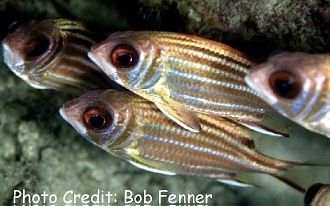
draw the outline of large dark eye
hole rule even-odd
[[[27,58],[31,58],[38,57],[42,55],[48,51],[51,44],[49,39],[45,36],[41,34],[38,34],[34,36],[27,41],[24,46],[23,51]]]
[[[112,123],[113,119],[113,118],[112,114],[107,111],[106,109],[99,107],[89,107],[83,114],[83,122],[88,129],[99,130],[101,130],[107,128]]]
[[[290,72],[286,71],[277,71],[270,75],[269,82],[271,88],[275,94],[283,98],[292,99],[296,98],[299,94],[300,93],[302,88],[300,79],[297,76]]]
[[[131,46],[127,44],[120,44],[113,48],[113,49],[110,55],[111,60],[112,64],[118,68],[129,68],[135,66],[138,61],[138,54],[136,50]]]

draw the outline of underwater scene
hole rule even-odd
[[[0,4],[0,140],[0,205],[92,205],[96,206],[149,205],[217,205],[330,205],[330,96],[330,54],[330,1],[307,1],[279,0],[269,1],[233,0],[181,0],[110,0],[69,0],[2,0]]]

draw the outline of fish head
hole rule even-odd
[[[59,31],[54,25],[47,21],[39,21],[31,20],[33,21],[26,22],[22,24],[14,23],[10,26],[8,35],[2,42],[2,50],[4,62],[14,73],[32,86],[43,90],[43,87],[37,81],[46,70],[46,66],[54,60],[53,57],[58,52],[61,47],[61,36]]]
[[[156,49],[154,41],[150,37],[146,31],[146,33],[142,32],[126,31],[128,32],[117,32],[112,34],[105,40],[93,46],[88,54],[89,58],[95,63],[114,81],[124,87],[133,91],[133,92],[153,86],[153,84],[147,85],[143,85],[143,81],[150,75],[149,71],[153,69],[152,74],[157,73],[156,68],[154,66],[159,59],[160,51]],[[155,77],[160,75],[151,75]]]
[[[325,57],[321,55],[315,55],[303,53],[297,53],[283,52],[272,57],[266,62],[258,65],[251,69],[249,73],[245,78],[246,83],[260,95],[262,99],[267,102],[280,113],[298,122],[303,119],[306,118],[311,109],[318,100],[322,89],[322,85],[325,80],[325,76],[319,68],[324,64]]]
[[[64,103],[60,110],[61,116],[81,135],[92,143],[104,149],[118,139],[121,135],[127,124],[127,122],[130,116],[128,100],[124,92],[120,92],[113,90],[91,90],[86,92],[79,97],[70,101]]]

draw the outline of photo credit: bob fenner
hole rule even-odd
[[[117,206],[120,204],[124,203],[125,206],[153,206],[157,205],[194,206],[205,206],[209,204],[210,199],[212,199],[212,194],[175,194],[171,193],[167,190],[159,190],[157,197],[153,197],[146,189],[141,193],[137,193],[130,190],[124,190],[122,194],[118,193],[114,193],[98,189],[94,194],[80,194],[72,190],[65,191],[61,196],[54,194],[50,194],[44,191],[40,194],[30,194],[24,190],[14,190],[13,195],[13,205],[16,206],[20,205],[31,206],[39,205],[46,206],[55,206],[59,205],[72,206],[84,205],[103,206]]]

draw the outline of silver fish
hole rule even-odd
[[[160,110],[180,125],[197,133],[200,129],[200,124],[195,112],[226,117],[265,133],[283,135],[286,131],[285,126],[279,126],[276,122],[276,113],[268,114],[266,113],[273,110],[263,100],[259,98],[253,90],[246,85],[244,79],[249,67],[256,64],[244,54],[224,44],[195,36],[168,32],[136,31],[114,33],[104,41],[94,45],[89,53],[89,57],[113,80],[122,86],[143,97],[155,103]]]
[[[304,199],[304,205],[319,206],[325,206],[330,205],[330,186],[329,184],[325,184],[317,183],[309,187],[305,194]]]
[[[167,117],[151,102],[130,92],[124,92],[112,90],[96,90],[86,92],[80,97],[65,103],[60,110],[61,116],[69,123],[84,137],[92,143],[113,155],[124,159],[136,166],[154,172],[171,175],[176,174],[202,176],[216,179],[225,182],[234,182],[241,185],[247,184],[246,180],[240,179],[235,176],[240,172],[267,173],[281,180],[299,190],[304,192],[304,189],[293,182],[285,178],[284,174],[288,167],[303,165],[299,163],[281,160],[266,156],[256,151],[255,142],[251,137],[255,135],[255,131],[246,128],[228,119],[200,113],[197,114],[201,124],[201,132],[195,133],[187,130],[172,121]]]
[[[87,57],[87,53],[92,45],[100,38],[89,29],[85,24],[81,22],[62,19],[51,19],[49,20],[32,20],[19,25],[14,25],[15,29],[2,41],[2,51],[5,64],[19,77],[32,86],[39,89],[54,89],[69,92],[79,92],[93,88],[110,88],[119,87],[102,73],[97,66]]]
[[[259,93],[261,97],[280,113],[306,128],[310,130],[330,137],[330,54],[324,54],[291,53],[286,52],[271,57],[268,61],[253,68],[246,77],[246,81],[249,86]]]

